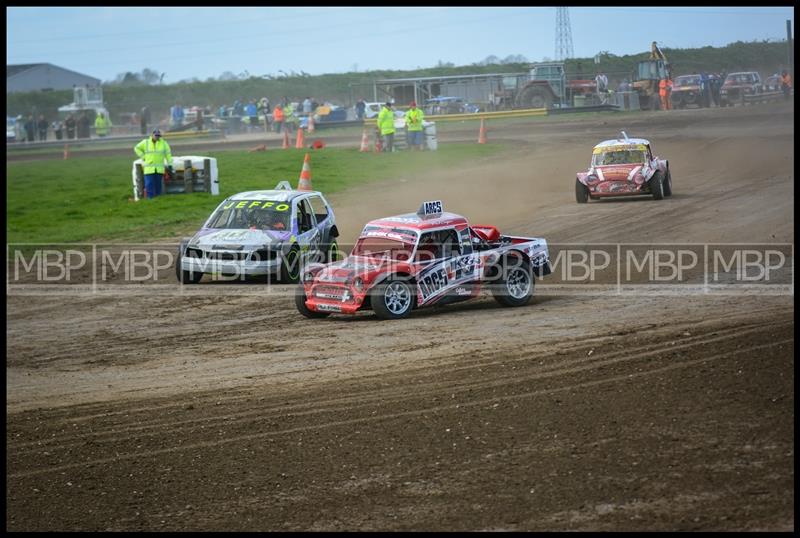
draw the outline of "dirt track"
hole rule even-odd
[[[687,295],[673,296],[559,294],[543,290],[527,308],[503,309],[490,298],[416,313],[403,322],[380,322],[370,314],[311,321],[300,317],[281,288],[265,294],[256,286],[212,285],[182,296],[135,293],[123,296],[7,296],[7,530],[794,530],[794,296]],[[416,209],[421,199],[443,199],[447,208],[515,234],[546,237],[550,242],[793,243],[793,106],[782,103],[742,108],[643,114],[630,118],[573,119],[518,125],[488,137],[515,145],[512,157],[492,158],[466,170],[439,170],[337,195],[332,199],[345,240],[352,238],[367,219]],[[575,204],[573,174],[587,163],[591,145],[622,130],[651,139],[657,154],[670,158],[675,196],[659,203],[648,199]],[[475,139],[472,129],[439,140]]]

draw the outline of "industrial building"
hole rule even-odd
[[[37,63],[35,64],[25,64],[7,65],[7,93],[38,91],[69,90],[76,86],[98,86],[102,83],[99,79],[48,63]]]

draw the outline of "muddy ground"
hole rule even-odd
[[[285,287],[207,283],[180,294],[144,286],[110,293],[34,295],[7,291],[7,381],[6,530],[52,530],[315,530],[794,530],[794,293],[614,293],[564,290],[544,280],[530,306],[504,309],[487,296],[465,303],[416,312],[404,321],[379,321],[370,313],[312,321],[298,316]],[[501,140],[514,146],[510,155],[489,158],[463,169],[434,170],[424,176],[399,178],[331,197],[345,241],[354,237],[367,219],[415,210],[421,200],[442,198],[447,209],[514,234],[544,237],[552,243],[787,243],[794,248],[794,129],[792,104],[775,103],[739,108],[646,113],[633,117],[560,118],[489,131],[489,142]],[[592,144],[621,130],[651,139],[656,153],[671,160],[674,197],[658,202],[648,198],[575,204],[573,174],[587,164]],[[440,137],[440,142],[478,139],[471,126]],[[331,141],[357,146],[356,138]]]

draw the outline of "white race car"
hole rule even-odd
[[[238,277],[265,275],[275,276],[284,282],[297,283],[302,265],[312,262],[330,262],[338,259],[337,230],[333,209],[320,192],[293,190],[287,181],[282,181],[272,190],[250,191],[236,194],[223,201],[194,236],[181,242],[176,263],[176,276],[181,283],[198,283],[204,274],[211,274]]]

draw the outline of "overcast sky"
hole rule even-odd
[[[296,8],[270,7],[180,8],[88,7],[7,7],[7,64],[50,63],[107,81],[126,71],[139,72],[146,67],[164,74],[164,84],[195,77],[204,80],[227,72],[280,76],[281,72],[302,71],[313,75],[379,69],[410,69],[435,66],[439,61],[468,66],[492,55],[502,58],[521,54],[531,61],[555,58],[556,14],[555,7],[437,7],[433,8],[333,7]],[[591,57],[603,50],[619,55],[647,52],[653,39],[666,48],[723,46],[736,41],[785,40],[787,20],[795,21],[792,7],[682,7],[673,8],[591,7],[568,8],[575,57]]]

